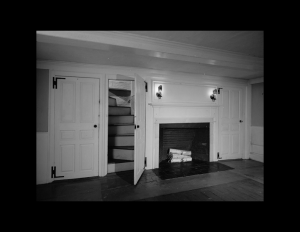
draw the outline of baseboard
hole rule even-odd
[[[134,168],[134,162],[126,162],[124,163],[112,163],[108,164],[108,171],[106,172],[111,173],[122,171],[131,170],[135,169]]]
[[[251,153],[250,154],[249,159],[250,159],[260,162],[264,163],[264,155],[263,154]]]

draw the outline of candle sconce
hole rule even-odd
[[[213,92],[214,93],[210,95],[210,97],[214,103],[215,99],[216,100],[217,89],[214,89]]]
[[[156,95],[160,100],[162,96],[162,85],[161,85],[159,86],[158,87],[158,92],[156,92]]]
[[[217,88],[219,89],[214,89],[213,92],[212,96],[211,94],[210,97],[214,103],[214,101],[218,98],[216,97],[218,93],[219,95],[220,93],[220,89],[223,89],[221,88]]]

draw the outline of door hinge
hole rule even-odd
[[[148,92],[147,83],[146,81],[145,83],[145,88],[146,92]]]
[[[51,168],[51,178],[61,178],[65,176],[56,176],[56,166],[52,167]]]
[[[57,89],[57,79],[67,79],[65,78],[59,78],[53,77],[53,89]]]
[[[219,156],[219,152],[218,151],[217,156],[218,159],[222,159],[223,158]]]
[[[147,165],[147,157],[145,157],[145,168]]]

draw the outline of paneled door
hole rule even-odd
[[[243,135],[244,131],[244,107],[242,95],[242,90],[237,88],[236,89],[224,88],[221,92],[222,106],[221,104],[220,111],[220,156],[219,160],[232,159],[239,159],[243,157],[244,139]]]
[[[98,146],[99,124],[98,120],[99,110],[99,79],[71,77],[64,77],[60,76],[61,79],[57,79],[57,89],[54,89],[55,106],[54,137],[55,154],[54,159],[56,170],[56,176],[62,176],[57,179],[69,179],[96,176],[98,175]]]
[[[135,142],[134,153],[134,185],[136,185],[139,179],[143,173],[144,171],[145,165],[145,161],[146,129],[146,102],[145,83],[143,79],[135,73],[135,108],[134,112],[135,120],[135,125],[136,127],[134,135]]]

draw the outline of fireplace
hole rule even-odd
[[[159,124],[159,164],[166,159],[170,148],[178,149],[183,150],[187,150],[192,152],[192,159],[195,160],[205,161],[209,162],[210,158],[209,156],[210,154],[210,138],[209,134],[210,130],[210,123],[206,122],[207,123],[171,123]]]
[[[152,169],[159,168],[160,159],[159,155],[161,142],[160,133],[160,124],[191,124],[191,126],[198,124],[208,125],[209,133],[209,140],[208,145],[200,144],[203,149],[205,145],[207,150],[209,154],[209,162],[217,161],[217,152],[216,154],[218,144],[217,129],[218,131],[217,122],[217,117],[214,117],[218,114],[214,114],[213,117],[190,117],[192,116],[187,117],[181,116],[183,117],[177,118],[173,117],[159,118],[158,117],[154,119],[153,130],[154,131],[153,136],[153,153],[152,160],[149,161],[152,163]],[[193,112],[188,112],[191,116]],[[209,116],[211,115],[206,115]]]

